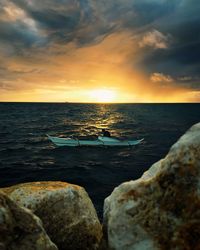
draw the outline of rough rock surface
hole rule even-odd
[[[35,182],[29,183],[21,184],[2,189],[8,196],[18,204],[32,210],[43,222],[44,227],[53,242],[58,246],[59,250],[65,249],[69,250],[72,249],[74,250],[79,249],[83,250],[88,249],[97,249],[102,236],[102,230],[93,205],[87,193],[82,187],[62,182]]]
[[[108,244],[111,249],[120,250],[187,250],[200,250],[200,123],[194,126],[175,144],[171,148],[167,156],[163,159],[156,163],[138,180],[124,183],[114,189],[113,193],[105,200],[104,207],[104,224],[107,234]]]
[[[0,249],[3,250],[45,250],[57,250],[57,248],[51,241],[42,226],[41,220],[30,211],[30,210],[20,207],[11,200],[4,194],[0,191]]]

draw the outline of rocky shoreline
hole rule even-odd
[[[97,250],[109,249],[118,250],[167,250],[171,249],[182,250],[190,250],[200,249],[200,122],[189,130],[173,145],[165,158],[156,163],[138,180],[126,182],[115,188],[111,195],[105,199],[103,225],[99,221],[93,204],[84,188],[64,182],[40,182],[26,183],[0,189],[0,250],[46,250]]]

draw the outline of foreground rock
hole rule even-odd
[[[18,250],[16,249],[24,250],[57,250],[57,248],[50,240],[42,226],[40,219],[34,215],[30,210],[22,208],[17,205],[4,194],[0,192],[0,250]]]
[[[9,197],[20,205],[30,209],[39,217],[40,217],[48,234],[54,243],[58,246],[59,250],[63,249],[71,250],[82,249],[80,250],[91,249],[97,249],[102,236],[102,230],[93,205],[85,190],[78,186],[62,182],[37,182],[33,183],[29,183],[13,186],[9,188],[2,189]]]
[[[115,189],[111,195],[105,200],[104,209],[104,223],[107,230],[108,244],[111,249],[122,250],[167,250],[171,249],[180,250],[194,250],[200,249],[200,123],[190,129],[170,150],[166,158],[156,163],[143,175],[141,179],[124,183]]]

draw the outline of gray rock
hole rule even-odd
[[[3,250],[57,250],[57,248],[51,241],[42,226],[42,221],[29,210],[20,207],[11,200],[4,194],[0,191],[0,249]]]
[[[97,249],[102,236],[102,229],[93,205],[87,193],[82,187],[62,182],[36,182],[32,183],[21,184],[7,188],[2,189],[9,197],[20,205],[30,209],[43,221],[44,227],[48,234],[58,247],[60,249],[74,250],[79,249],[83,250],[86,249]]]
[[[200,123],[191,128],[177,143],[172,146],[167,156],[163,159],[156,163],[138,180],[126,182],[115,188],[111,195],[105,200],[104,207],[104,226],[107,232],[108,244],[111,249],[118,250],[189,250],[200,249]]]

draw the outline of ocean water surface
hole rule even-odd
[[[0,187],[3,187],[19,183],[25,182],[54,180],[67,182],[83,186],[89,194],[101,218],[102,215],[103,201],[110,194],[114,188],[122,182],[139,178],[153,163],[164,157],[169,150],[170,146],[188,129],[194,124],[200,121],[200,104],[80,104],[64,103],[60,104],[44,103],[0,103]],[[136,139],[144,138],[144,143],[136,147],[121,147],[117,148],[111,147],[107,148],[101,147],[79,147],[71,148],[67,147],[57,148],[49,141],[46,135],[66,137],[91,136],[99,134],[102,128],[108,129],[113,136],[121,137],[131,139]]]

